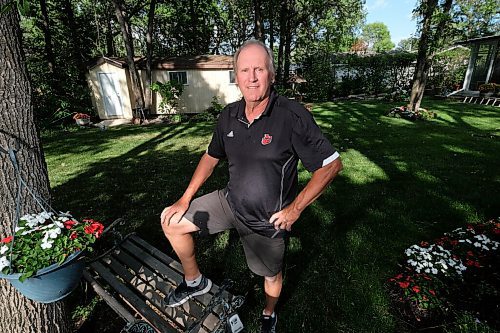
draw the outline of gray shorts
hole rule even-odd
[[[200,234],[213,234],[230,229],[236,229],[242,242],[246,258],[247,264],[251,271],[258,275],[270,277],[276,275],[281,271],[282,267],[285,247],[285,243],[283,237],[275,238],[271,238],[255,233],[235,217],[226,198],[226,194],[225,190],[218,190],[197,198],[192,201],[189,208],[184,217],[196,225],[200,230]]]

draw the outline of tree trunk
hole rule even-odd
[[[195,7],[196,5],[194,2],[194,0],[190,0],[189,3],[189,8],[191,21],[191,25],[193,42],[194,49],[192,53],[195,54],[199,52],[199,37],[198,35],[199,31],[198,26],[199,24],[197,14]]]
[[[141,88],[141,83],[139,75],[137,69],[135,65],[134,56],[134,51],[133,40],[131,34],[131,29],[125,9],[121,0],[112,0],[114,5],[117,18],[120,25],[126,49],[127,53],[127,61],[129,68],[135,102],[135,108],[144,108],[144,99],[143,92]]]
[[[285,42],[286,30],[286,22],[288,14],[288,10],[287,1],[283,1],[281,5],[280,17],[279,38],[278,56],[277,63],[277,71],[276,80],[281,84],[283,80],[282,74],[283,62],[283,55]]]
[[[76,23],[75,17],[71,2],[70,0],[63,0],[62,5],[62,13],[63,11],[62,19],[64,23],[67,27],[67,31],[69,32],[71,43],[71,54],[75,65],[78,70],[79,76],[79,80],[81,84],[85,84],[86,80],[87,66],[86,68],[84,56],[82,51],[79,31],[79,27]]]
[[[447,21],[446,19],[442,18],[434,28],[432,28],[433,22],[433,16],[438,4],[438,0],[422,0],[423,11],[423,15],[421,35],[418,45],[417,61],[415,69],[410,97],[410,101],[408,106],[410,110],[417,111],[419,110],[425,89],[427,78],[427,74],[430,67],[431,59],[430,55],[435,45],[432,44],[433,39],[435,44],[435,41],[439,39],[438,34],[442,34]],[[446,0],[443,6],[443,14],[447,15],[451,8],[453,0]]]
[[[291,43],[295,28],[294,20],[298,14],[295,10],[295,5],[293,2],[288,6],[288,10],[286,16],[285,42],[284,61],[283,84],[286,86],[290,85],[287,82],[289,78],[290,68]]]
[[[55,81],[53,77],[54,73],[55,65],[55,56],[53,51],[52,40],[52,36],[50,28],[50,20],[48,15],[47,6],[46,0],[40,0],[40,5],[42,16],[41,29],[43,33],[44,37],[44,42],[45,57],[47,62],[48,70],[51,76],[53,81]]]
[[[151,110],[152,106],[152,92],[150,88],[152,84],[152,68],[153,46],[152,39],[154,24],[154,17],[156,4],[156,0],[151,0],[148,16],[148,25],[146,37],[146,55],[147,59],[146,68],[146,78],[148,85],[147,89],[145,89],[146,93],[146,108]]]
[[[274,52],[274,0],[272,0],[270,1],[269,2],[269,45],[271,52],[275,53]]]
[[[20,169],[27,184],[45,198],[49,200],[49,183],[46,166],[37,130],[35,126],[31,95],[31,88],[21,44],[21,34],[18,10],[14,8],[0,15],[0,71],[0,145],[3,149],[14,148],[16,140],[21,145],[17,155]],[[61,301],[50,304],[43,304],[30,301],[20,294],[3,279],[0,279],[0,332],[19,333],[67,333],[71,331],[66,302]],[[11,234],[11,227],[15,206],[15,196],[17,187],[13,167],[8,157],[0,152],[0,200],[2,204],[0,208],[0,238]],[[21,214],[38,212],[39,210],[33,198],[23,190],[21,204]],[[9,0],[0,0],[0,7],[4,6]]]
[[[106,56],[114,56],[115,54],[114,40],[113,36],[114,36],[112,28],[111,19],[112,18],[110,14],[106,14]]]
[[[254,8],[254,38],[263,42],[264,42],[264,30],[262,22],[261,7],[261,1],[259,0],[253,0]]]

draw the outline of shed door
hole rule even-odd
[[[99,73],[99,80],[101,87],[102,94],[104,101],[105,112],[107,116],[114,117],[123,115],[120,93],[119,85],[117,75],[113,73]]]

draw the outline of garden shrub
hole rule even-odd
[[[337,77],[341,73],[341,79],[337,85],[337,95],[342,96],[359,93],[373,94],[390,93],[396,91],[409,90],[412,77],[412,67],[415,60],[415,54],[404,52],[398,52],[396,53],[384,53],[369,55],[345,54],[335,56],[336,72]]]
[[[179,102],[179,100],[183,92],[184,87],[181,83],[174,81],[161,82],[157,81],[151,85],[150,89],[154,92],[158,92],[162,98],[162,101],[160,102],[159,109],[161,112],[170,113],[175,112]]]
[[[218,117],[224,108],[224,105],[219,102],[218,96],[213,95],[211,102],[211,106],[206,110],[208,114],[212,115],[212,118],[218,118]]]
[[[460,89],[466,73],[470,51],[470,50],[463,48],[457,48],[446,51],[444,51],[435,55],[432,60],[432,64],[428,74],[427,87],[434,88],[434,93],[439,94],[445,94]]]
[[[324,54],[312,55],[304,61],[303,73],[306,80],[305,92],[307,99],[314,101],[324,101],[338,97],[364,93],[369,94],[391,93],[395,92],[398,99],[402,95],[401,91],[407,92],[410,88],[410,82],[412,78],[413,64],[416,58],[415,54],[404,52],[384,53],[370,55],[346,54],[338,54],[331,56]]]

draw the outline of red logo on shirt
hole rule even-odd
[[[272,141],[272,136],[268,134],[264,134],[264,136],[261,140],[262,145],[267,145],[271,143]]]

